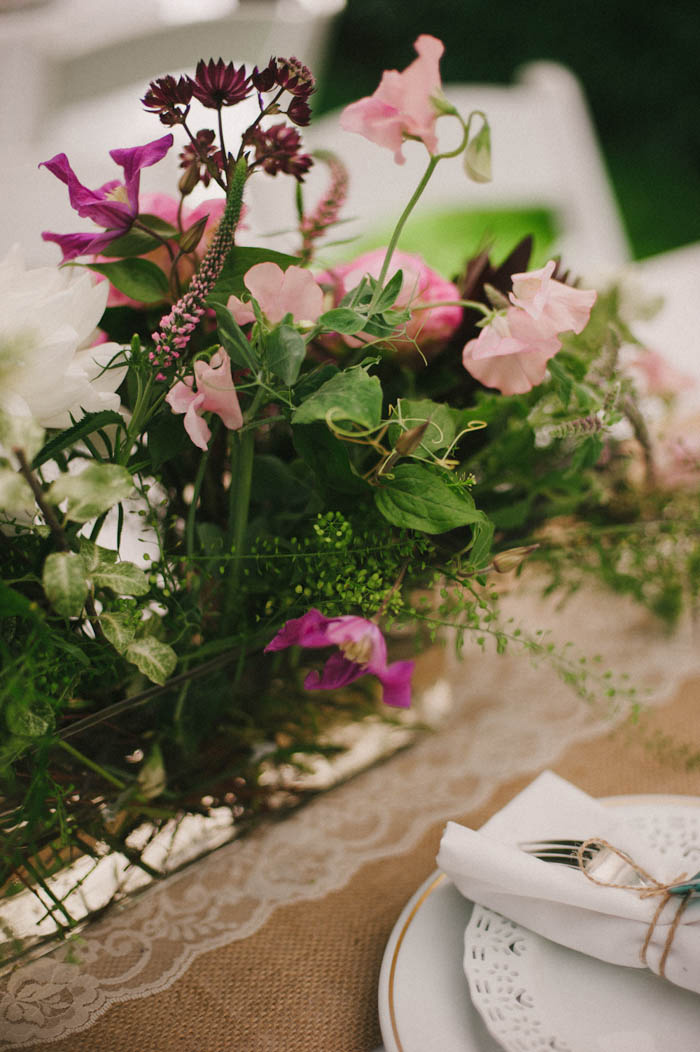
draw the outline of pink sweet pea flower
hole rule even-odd
[[[219,348],[208,363],[200,359],[194,362],[194,377],[188,376],[173,386],[165,397],[173,412],[184,415],[184,426],[191,440],[202,450],[206,450],[211,434],[210,429],[201,414],[208,411],[217,414],[229,430],[236,430],[242,427],[243,419],[231,373],[231,361],[226,352]],[[195,377],[197,386],[196,392],[192,389]]]
[[[544,267],[538,270],[512,275],[513,290],[509,298],[514,305],[524,310],[536,321],[548,324],[552,332],[559,334],[569,331],[579,334],[587,324],[598,293],[593,290],[580,290],[551,278],[556,266],[555,261],[549,261]]]
[[[86,233],[62,234],[43,232],[42,239],[57,243],[61,249],[64,263],[84,254],[99,254],[110,244],[129,230],[139,211],[140,169],[157,163],[164,157],[173,143],[172,133],[139,147],[112,150],[109,155],[124,170],[124,181],[113,180],[92,191],[79,182],[65,154],[58,154],[42,164],[68,186],[70,203],[79,216],[91,219],[105,230],[99,234]]]
[[[525,393],[544,380],[548,360],[556,354],[561,347],[561,342],[547,326],[542,326],[520,308],[512,307],[503,314],[496,314],[488,325],[481,329],[479,337],[468,342],[463,351],[463,364],[465,369],[485,386],[497,388],[502,394],[509,395]]]
[[[414,661],[400,661],[387,665],[386,643],[380,630],[374,622],[357,616],[347,615],[329,619],[314,608],[301,617],[287,622],[267,646],[264,652],[277,651],[295,645],[308,648],[338,647],[338,651],[328,659],[322,672],[311,671],[303,684],[307,690],[330,689],[344,686],[367,674],[375,675],[383,685],[383,703],[394,707],[409,708],[411,701],[411,681]]]
[[[419,255],[394,251],[387,280],[400,268],[403,273],[403,283],[395,304],[398,309],[408,307],[414,312],[404,328],[392,339],[401,350],[416,343],[424,353],[448,339],[460,323],[463,309],[458,306],[443,306],[427,309],[432,302],[454,301],[460,299],[459,289],[430,268]],[[357,286],[364,275],[378,278],[387,249],[381,248],[362,255],[349,263],[338,266],[318,277],[319,283],[332,286],[334,305],[338,305],[346,293]],[[351,346],[359,346],[358,338],[343,336],[344,341]]]
[[[379,86],[372,96],[361,99],[345,108],[340,119],[341,127],[347,131],[359,133],[376,144],[393,150],[396,163],[402,164],[406,161],[401,148],[406,137],[421,139],[431,155],[437,152],[436,119],[439,114],[431,99],[441,93],[439,61],[444,51],[444,44],[433,36],[422,34],[413,45],[419,57],[401,73],[395,70],[385,71]]]
[[[561,347],[560,334],[570,331],[578,334],[585,328],[598,293],[592,290],[579,290],[551,278],[556,264],[551,260],[540,270],[512,275],[513,291],[509,294],[512,305],[504,312],[495,313],[476,339],[469,341],[463,349],[463,366],[478,380],[486,386],[496,388],[506,395],[525,393],[544,380],[547,362]]]
[[[276,326],[289,312],[297,324],[314,323],[323,312],[323,292],[309,271],[302,267],[291,265],[284,272],[276,263],[264,262],[250,268],[244,278],[244,283],[270,323]],[[255,314],[249,303],[245,303],[235,296],[230,296],[227,305],[238,324],[242,325],[255,320]]]

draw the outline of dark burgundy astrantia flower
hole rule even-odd
[[[162,123],[171,126],[184,120],[193,92],[192,85],[189,78],[181,76],[177,82],[172,75],[167,75],[151,82],[145,95],[141,101],[146,109],[159,114]]]
[[[208,187],[212,177],[211,168],[212,161],[217,171],[221,171],[223,167],[223,156],[221,150],[215,145],[215,132],[209,128],[198,131],[193,142],[186,144],[180,153],[180,168],[187,170],[197,168],[197,178],[194,183],[201,181],[204,186]]]
[[[272,176],[280,172],[292,175],[300,182],[314,163],[309,155],[300,153],[301,139],[297,131],[282,122],[267,129],[256,126],[248,130],[244,135],[244,144],[255,148],[255,164]]]
[[[297,125],[302,126],[306,126],[310,123],[311,115],[311,109],[305,99],[295,95],[286,112],[290,120]]]
[[[276,83],[280,86],[294,95],[306,98],[316,89],[315,79],[309,68],[293,56],[289,59],[276,58]]]
[[[269,92],[277,83],[277,66],[275,58],[271,58],[268,64],[263,70],[259,70],[257,66],[254,67],[250,79],[255,89],[259,92]]]
[[[195,78],[190,80],[194,96],[207,108],[219,109],[224,106],[230,106],[242,101],[251,94],[252,86],[244,65],[236,69],[232,61],[226,65],[221,57],[216,63],[212,58],[207,64],[202,60],[197,64]]]

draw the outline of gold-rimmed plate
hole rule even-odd
[[[472,1002],[463,968],[465,930],[471,917],[473,904],[464,898],[444,874],[436,872],[425,881],[405,906],[396,923],[386,947],[379,980],[379,1019],[386,1052],[503,1052],[503,1046],[491,1036]],[[600,801],[614,807],[644,808],[665,806],[699,808],[700,798],[651,794],[609,797]]]
[[[444,874],[435,873],[425,881],[408,902],[398,919],[385,950],[379,982],[379,1018],[386,1052],[503,1052],[490,1035],[472,1004],[462,966],[464,934],[473,906],[457,890]]]

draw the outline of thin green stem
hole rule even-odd
[[[194,537],[197,506],[206,471],[213,439],[220,427],[220,421],[218,417],[214,427],[213,435],[207,447],[202,453],[194,483],[194,489],[187,515],[185,534],[185,545],[187,558],[194,554]]]
[[[82,753],[63,739],[58,739],[56,744],[75,759],[99,775],[120,790],[125,790],[127,787],[125,782],[113,775],[100,765]]]
[[[427,185],[440,159],[440,155],[431,157],[425,172],[399,219],[393,233],[385,255],[375,289],[368,311],[370,316],[381,293],[393,254],[405,224]]]

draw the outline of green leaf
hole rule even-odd
[[[380,314],[393,306],[401,290],[403,282],[403,272],[400,268],[391,278],[387,284],[383,289],[374,307],[373,313]]]
[[[59,552],[50,554],[45,561],[42,580],[45,593],[56,612],[64,617],[76,616],[80,615],[88,594],[88,585],[83,561],[80,555],[72,552]]]
[[[5,708],[4,715],[8,730],[14,735],[34,739],[42,736],[52,730],[55,725],[55,719],[53,711],[47,702],[37,698],[32,698],[28,703],[24,698],[12,697]]]
[[[429,421],[428,427],[418,448],[419,451],[432,452],[445,449],[450,446],[455,437],[459,412],[444,404],[434,402],[429,399],[412,400],[403,398],[398,400],[396,418],[400,419],[404,427],[400,427],[398,423],[391,423],[388,433],[390,443],[394,445],[400,434],[405,430],[420,426],[424,422]]]
[[[125,427],[124,419],[118,412],[111,410],[105,410],[93,413],[86,413],[77,423],[62,431],[42,447],[32,461],[32,468],[36,469],[55,457],[64,450],[73,446],[86,437],[101,429],[110,425],[116,425],[121,428]]]
[[[95,518],[132,494],[134,487],[133,479],[127,468],[114,464],[93,462],[78,475],[63,474],[49,487],[48,498],[51,503],[58,504],[65,500],[68,504],[66,514],[73,521],[84,522]]]
[[[248,292],[244,282],[245,275],[251,267],[261,262],[274,262],[284,271],[291,265],[300,265],[297,257],[262,248],[244,246],[234,246],[227,257],[218,280],[208,297],[208,303],[212,306],[227,302],[229,296],[234,295],[240,298],[243,294]]]
[[[158,303],[168,298],[169,292],[169,283],[166,274],[154,263],[148,260],[139,258],[128,258],[110,263],[86,264],[88,268],[104,275],[114,287],[132,299],[144,303]]]
[[[44,442],[45,430],[30,416],[18,416],[12,413],[2,412],[0,416],[0,443],[8,451],[19,447],[24,453],[30,463]]]
[[[108,612],[104,611],[99,618],[100,624],[107,639],[120,654],[124,654],[126,650],[133,640],[135,635],[135,628],[132,615],[116,612]]]
[[[494,526],[492,522],[485,518],[484,520],[473,524],[473,541],[472,546],[469,552],[469,561],[475,571],[483,570],[489,563],[490,556],[494,533]]]
[[[222,345],[234,363],[242,367],[255,371],[259,364],[253,347],[246,337],[229,310],[221,304],[216,304],[216,313],[219,339]]]
[[[382,410],[382,389],[378,378],[369,376],[365,369],[360,366],[355,366],[337,374],[325,383],[296,409],[292,417],[293,424],[308,424],[321,420],[331,420],[337,424],[350,422],[367,429],[375,429],[380,426]]]
[[[318,324],[326,331],[347,335],[353,335],[362,331],[367,322],[367,317],[346,307],[339,307],[323,313],[318,320]]]
[[[183,426],[182,417],[173,413],[168,407],[154,417],[148,426],[148,439],[147,446],[152,468],[155,472],[165,463],[178,457],[186,448],[191,450],[191,442]]]
[[[306,354],[306,344],[300,333],[290,325],[280,324],[269,333],[266,343],[267,359],[268,365],[271,371],[290,387],[297,379]]]
[[[26,480],[22,475],[8,468],[0,468],[0,509],[9,517],[26,513],[33,515],[35,508],[35,501],[33,493]]]
[[[461,489],[449,482],[443,473],[416,463],[399,464],[393,471],[393,478],[375,492],[375,504],[385,519],[395,526],[418,530],[431,534],[439,534],[466,524],[484,523],[485,515],[475,507],[473,499],[466,489]]]
[[[173,240],[179,236],[179,232],[175,226],[169,223],[160,216],[152,213],[139,213],[138,220],[161,237]]]
[[[118,555],[117,551],[99,546],[85,537],[80,537],[79,541],[80,553],[88,576],[93,571],[104,566],[110,566],[117,562]]]
[[[37,618],[39,614],[39,609],[36,603],[32,602],[24,596],[7,585],[4,581],[0,580],[0,617],[26,617]]]
[[[167,778],[161,749],[159,745],[155,743],[140,770],[137,779],[141,798],[147,800],[153,799],[161,794],[167,785]]]
[[[293,427],[293,441],[299,455],[305,464],[316,474],[324,490],[334,493],[355,494],[366,493],[369,485],[352,471],[347,447],[332,435],[323,423],[317,422],[310,425]]]
[[[177,655],[172,648],[151,636],[147,636],[133,641],[127,648],[124,656],[131,662],[149,679],[159,685],[163,685],[175,669],[177,662]]]
[[[159,248],[162,243],[157,237],[144,231],[132,228],[129,232],[116,239],[103,249],[101,255],[110,258],[131,258],[145,255]]]
[[[94,586],[107,588],[118,595],[138,596],[147,594],[150,589],[150,583],[147,575],[131,562],[119,562],[112,564],[102,565],[90,573]]]
[[[547,368],[552,378],[553,384],[559,398],[563,406],[568,407],[573,389],[573,379],[568,372],[555,358],[551,358],[547,364]]]

